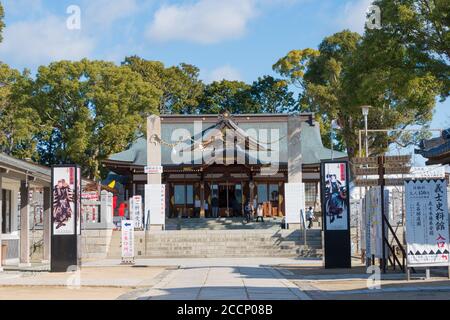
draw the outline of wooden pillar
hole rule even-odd
[[[50,204],[51,198],[51,187],[44,187],[43,194],[43,228],[44,234],[43,238],[44,242],[44,250],[43,262],[50,262],[51,242],[51,208]]]
[[[29,233],[29,186],[27,181],[21,181],[20,194],[20,200],[21,198],[20,207],[20,253],[19,266],[24,266],[22,267],[30,266],[30,256]]]
[[[201,203],[200,214],[200,218],[205,218],[205,190],[204,175],[202,171],[201,175],[200,188],[200,199]]]

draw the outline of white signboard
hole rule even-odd
[[[381,195],[381,187],[371,187],[366,194],[364,203],[365,205],[365,232],[366,236],[365,240],[366,244],[366,256],[374,255],[377,258],[382,258],[382,246],[383,240],[382,236]],[[385,216],[389,216],[389,190],[384,190],[384,203]],[[387,253],[388,247],[385,252]]]
[[[146,225],[165,225],[165,184],[145,184],[145,207]]]
[[[445,180],[441,179],[436,180],[414,180],[405,182],[406,212],[406,226],[407,256],[407,262],[408,266],[449,266],[449,226],[447,200],[447,184]]]
[[[301,216],[301,212],[305,212],[304,187],[304,183],[285,183],[285,205],[286,215],[285,219],[286,223],[302,223]]]
[[[142,202],[142,198],[140,195],[136,195],[132,197],[131,197],[129,201],[130,219],[134,221],[135,228],[139,229],[143,228],[143,213]]]
[[[161,174],[163,172],[163,168],[162,166],[158,166],[154,165],[156,166],[145,166],[144,169],[144,173],[149,174]]]
[[[133,260],[135,255],[134,250],[134,221],[130,220],[122,220],[121,223],[121,228],[122,250],[122,260],[125,261]]]
[[[75,192],[76,187],[75,183],[76,167],[55,167],[53,170],[53,179],[52,183],[53,187],[53,235],[71,235],[75,234]]]

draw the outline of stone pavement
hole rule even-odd
[[[236,266],[266,266],[281,265],[300,266],[307,265],[322,266],[322,259],[314,258],[299,258],[277,257],[273,258],[269,257],[262,257],[240,258],[226,257],[228,258],[162,258],[138,259],[134,262],[136,266],[151,266],[194,267],[214,267],[218,266],[222,267],[227,266],[231,267]],[[89,261],[83,262],[82,266],[91,267],[106,267],[121,266],[121,259],[105,259],[103,260]]]
[[[309,300],[309,297],[305,294],[296,286],[281,276],[277,271],[270,267],[252,265],[254,266],[210,266],[184,267],[174,271],[169,274],[152,288],[140,296],[139,299],[152,300]]]

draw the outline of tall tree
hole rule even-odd
[[[293,96],[293,92],[291,92],[285,82],[274,78],[271,76],[264,76],[253,82],[250,91],[252,99],[258,107],[258,113],[291,113],[297,111],[298,106]]]
[[[258,113],[258,106],[252,98],[251,91],[251,86],[241,81],[235,81],[223,80],[221,81],[215,81],[205,86],[205,89],[198,108],[199,113],[211,114],[216,114],[226,110],[232,113],[240,114],[245,113]]]
[[[136,56],[125,57],[123,64],[129,66],[132,70],[141,74],[144,80],[157,86],[162,92],[159,105],[160,113],[165,113],[186,114],[193,113],[198,105],[199,100],[202,95],[204,85],[199,78],[199,69],[193,65],[182,63],[178,66],[174,66],[166,68],[162,62],[146,60]]]
[[[40,128],[39,117],[36,112],[27,103],[30,93],[30,85],[31,81],[28,71],[24,71],[22,74],[18,71],[0,62],[0,152],[21,158],[29,158],[36,157],[35,142],[33,135],[37,133]]]
[[[61,61],[52,63],[48,66],[40,67],[34,83],[32,97],[29,102],[38,111],[45,126],[40,132],[38,148],[42,163],[48,165],[56,163],[73,162],[80,164],[84,170],[85,175],[92,178],[97,178],[101,175],[100,162],[112,153],[120,151],[127,147],[137,136],[145,133],[145,122],[148,115],[158,113],[158,103],[161,93],[157,88],[148,82],[144,81],[140,74],[133,71],[127,66],[117,66],[112,63],[100,61],[90,61],[85,59],[79,62]]]
[[[449,95],[450,87],[450,67],[448,63],[450,60],[450,20],[449,16],[450,12],[450,2],[447,0],[377,0],[373,3],[379,6],[382,14],[381,19],[381,30],[365,30],[369,35],[378,37],[384,40],[394,39],[403,45],[404,49],[409,51],[409,55],[414,57],[417,61],[417,66],[423,69],[425,68],[442,83],[440,94],[443,100]]]
[[[4,19],[4,11],[1,1],[0,3],[0,43],[1,43],[3,39],[2,34],[3,30],[5,26]]]
[[[274,66],[274,70],[286,77],[288,82],[298,84],[303,90],[301,96],[301,109],[316,112],[316,116],[321,125],[324,141],[330,145],[329,130],[331,121],[337,119],[344,129],[337,136],[341,149],[346,148],[352,158],[357,152],[358,130],[363,128],[363,120],[359,106],[369,104],[374,106],[369,115],[369,128],[374,129],[395,129],[417,124],[425,124],[430,121],[436,97],[439,93],[439,81],[430,73],[417,67],[417,61],[397,38],[382,42],[378,39],[365,36],[361,38],[358,34],[345,30],[324,39],[317,50],[308,49],[292,51],[287,56],[280,59]],[[390,143],[397,139],[399,135],[371,135],[371,153],[375,154],[385,151]]]

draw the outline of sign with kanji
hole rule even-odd
[[[381,187],[372,187],[367,192],[364,199],[365,211],[365,231],[366,239],[365,237],[366,255],[368,256],[372,255],[377,258],[382,258],[382,247],[383,243],[382,232],[382,219],[381,196]],[[384,190],[384,211],[385,216],[389,216],[389,190]]]
[[[121,223],[121,229],[122,251],[122,262],[131,262],[133,261],[135,256],[134,249],[135,244],[134,243],[134,221],[130,220],[122,220]]]
[[[285,199],[286,223],[301,223],[302,219],[301,215],[302,213],[304,218],[305,209],[304,190],[304,183],[285,183]]]
[[[132,197],[131,197],[129,201],[130,220],[133,220],[135,224],[135,228],[139,229],[143,228],[143,223],[144,223],[143,219],[143,215],[142,198],[140,195],[136,195]]]
[[[443,179],[436,179],[434,180],[411,180],[405,182],[406,216],[407,266],[449,266],[449,226],[447,200],[447,182]]]
[[[146,224],[155,225],[165,225],[165,184],[145,184],[145,208]]]
[[[145,166],[144,169],[144,173],[149,174],[161,174],[163,171],[163,167],[161,166],[154,165],[152,166]]]

